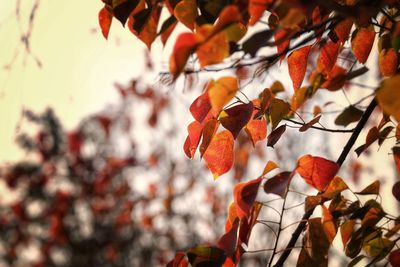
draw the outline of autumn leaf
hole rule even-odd
[[[243,127],[248,123],[252,115],[253,111],[253,104],[254,103],[250,102],[246,104],[240,104],[222,111],[220,114],[219,119],[221,124],[227,129],[231,132],[235,139],[238,135]]]
[[[343,222],[343,223],[340,227],[340,232],[343,245],[344,249],[345,248],[353,232],[355,224],[355,220],[347,220]]]
[[[174,259],[167,263],[166,267],[187,267],[189,263],[188,264],[188,260],[186,258],[186,254],[183,252],[177,252],[175,255]]]
[[[113,13],[116,19],[117,19],[123,24],[121,25],[125,25],[126,22],[131,13],[134,11],[141,2],[145,2],[142,0],[112,0],[112,5]]]
[[[367,27],[369,28],[362,27],[358,29],[354,32],[353,37],[351,43],[352,50],[355,56],[358,60],[360,63],[364,64],[367,60],[368,58],[374,42],[375,36],[375,32],[373,26]]]
[[[219,248],[223,249],[225,251],[226,255],[230,256],[233,255],[236,249],[239,225],[239,220],[236,220],[231,227],[224,235],[220,237],[217,243]]]
[[[308,57],[311,49],[311,46],[305,46],[303,47],[298,49],[291,53],[288,58],[288,66],[289,74],[293,83],[293,87],[295,91],[300,88],[304,78],[307,68]]]
[[[224,250],[221,249],[216,247],[204,246],[196,246],[198,247],[190,248],[186,253],[186,254],[188,258],[191,265],[192,266],[221,266],[225,260],[226,256]]]
[[[278,141],[281,137],[284,132],[285,132],[286,128],[286,124],[280,126],[279,127],[272,131],[268,137],[267,146],[274,147],[274,146]]]
[[[248,12],[249,12],[250,17],[249,21],[249,25],[251,26],[257,23],[262,16],[264,12],[267,8],[273,1],[271,0],[249,0]]]
[[[234,152],[233,154],[234,139],[232,134],[228,130],[224,130],[213,137],[207,149],[203,155],[203,157],[208,167],[213,174],[215,180],[221,175],[229,171],[233,164]]]
[[[228,76],[220,78],[211,85],[208,91],[209,96],[212,109],[214,115],[218,115],[221,110],[235,95],[238,89],[238,82],[237,78]]]
[[[317,62],[318,68],[321,72],[325,73],[329,73],[335,65],[338,56],[340,44],[335,42],[329,41],[320,48],[320,55]]]
[[[353,21],[352,18],[346,18],[338,23],[334,28],[334,32],[339,40],[342,44],[348,39],[350,32],[351,29],[353,25]]]
[[[198,43],[194,33],[183,33],[178,36],[174,46],[172,54],[170,58],[169,64],[170,72],[175,80],[183,70],[189,57],[196,47]]]
[[[400,90],[398,90],[400,83],[400,74],[392,77],[385,79],[382,83],[380,87],[377,91],[376,96],[378,102],[383,111],[389,115],[393,116],[397,121],[400,121]]]
[[[360,192],[356,192],[356,194],[363,195],[374,194],[379,195],[380,186],[380,182],[378,180],[369,185],[361,191]]]
[[[400,147],[394,147],[392,148],[394,160],[396,165],[398,174],[400,174]]]
[[[319,115],[317,116],[299,128],[300,133],[301,132],[304,132],[308,130],[310,128],[315,124],[318,123],[321,117],[321,115]]]
[[[364,112],[361,110],[352,105],[351,105],[344,109],[338,116],[334,121],[336,125],[344,126],[345,127],[354,122],[355,122],[359,121]]]
[[[330,91],[335,91],[340,89],[344,86],[347,79],[347,74],[345,69],[337,65],[335,65],[325,79],[326,79],[320,86],[321,88],[325,88],[329,90]]]
[[[332,215],[328,208],[325,207],[325,205],[321,205],[322,209],[322,213],[323,215],[322,219],[322,223],[326,236],[328,239],[330,243],[332,243],[336,235],[337,231],[337,229]]]
[[[201,95],[194,100],[189,109],[193,117],[199,122],[203,122],[207,115],[211,109],[211,105],[208,92],[206,91]]]
[[[397,182],[393,185],[392,189],[392,193],[395,198],[400,202],[400,181],[398,182]]]
[[[270,193],[275,194],[283,198],[285,198],[292,176],[292,172],[281,172],[273,177],[268,179],[264,184],[263,188],[265,193],[270,194]]]
[[[200,65],[202,68],[206,66],[219,63],[223,61],[229,54],[229,45],[227,37],[225,32],[222,32],[212,35],[213,26],[210,24],[206,24],[201,26],[196,29],[196,38],[202,43],[196,48],[196,53],[199,59]]]
[[[398,60],[398,56],[396,52],[393,48],[388,48],[390,49],[384,49],[380,52],[379,57],[379,67],[380,71],[383,76],[394,76],[397,72],[398,64],[399,64]]]
[[[161,35],[161,40],[164,46],[165,46],[170,36],[178,23],[178,22],[174,16],[172,15],[171,14],[170,18],[164,21],[158,34],[159,35]]]
[[[219,124],[219,122],[215,119],[210,119],[205,123],[202,134],[202,141],[200,145],[200,155],[202,158],[209,145],[218,128]]]
[[[108,7],[105,7],[101,9],[98,15],[99,24],[102,31],[102,33],[105,39],[108,39],[108,36],[109,32],[112,22],[113,15],[112,14],[107,8]]]
[[[343,181],[343,179],[337,176],[335,176],[331,182],[329,184],[322,196],[327,199],[332,199],[334,198],[343,191],[347,189],[349,189],[348,188],[347,184]]]
[[[245,127],[245,130],[247,134],[251,140],[254,148],[256,144],[256,143],[265,139],[267,135],[267,123],[264,117],[263,117],[259,119],[251,119],[247,124]]]
[[[196,19],[198,15],[197,9],[197,5],[195,0],[183,0],[177,3],[174,9],[174,15],[178,21],[193,31],[194,29]]]
[[[219,17],[217,21],[214,25],[212,30],[212,34],[215,34],[220,32],[221,31],[226,29],[236,23],[241,21],[242,20],[240,12],[237,6],[235,5],[226,5],[219,15]]]
[[[235,186],[234,191],[234,202],[236,206],[238,216],[241,220],[249,217],[252,208],[256,198],[259,186],[262,180],[261,178],[257,178],[248,182],[240,183]]]
[[[274,35],[275,43],[276,43],[277,51],[280,56],[280,61],[281,61],[285,58],[286,54],[286,53],[283,52],[286,51],[290,45],[289,30],[282,29],[278,29]]]
[[[195,150],[196,151],[199,144],[203,128],[203,125],[197,121],[192,121],[194,122],[190,123],[188,127],[189,147],[187,148],[185,148],[185,152],[188,148],[190,157],[191,158],[193,158],[195,154]]]
[[[268,173],[277,168],[279,168],[279,166],[273,161],[268,161],[263,170],[262,176],[266,175]]]
[[[397,250],[393,250],[390,254],[389,257],[389,261],[392,266],[400,266],[400,249],[395,249]]]
[[[280,99],[274,98],[271,102],[269,106],[268,115],[269,113],[269,119],[272,125],[272,129],[275,129],[283,118],[287,116],[287,115],[290,111],[290,105],[286,102]]]
[[[335,175],[339,169],[339,165],[334,162],[321,157],[316,157],[309,155],[303,155],[298,161],[296,170],[300,175],[307,183],[315,188],[319,191],[324,191]]]

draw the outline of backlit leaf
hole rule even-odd
[[[241,220],[249,217],[252,208],[256,198],[259,186],[262,180],[261,178],[257,178],[248,182],[240,183],[235,186],[234,191],[234,200],[237,210],[237,214],[238,216]]]
[[[258,21],[262,16],[264,12],[267,8],[273,1],[271,0],[249,0],[248,12],[249,12],[250,17],[249,21],[249,25],[253,25],[257,23]]]
[[[194,33],[182,33],[177,37],[169,63],[169,69],[175,80],[183,70],[190,55],[195,49],[197,45],[197,40]]]
[[[327,199],[332,199],[334,198],[340,193],[348,188],[347,184],[343,181],[343,179],[337,176],[334,177],[334,178],[329,184],[322,196]]]
[[[300,88],[304,78],[307,68],[308,58],[311,48],[311,46],[305,46],[303,47],[298,49],[291,53],[288,58],[288,64],[289,74],[293,83],[293,87],[295,91]]]
[[[226,29],[234,24],[241,21],[241,17],[240,12],[237,6],[235,5],[229,5],[225,7],[224,8],[219,15],[219,17],[213,28],[212,33],[214,34]]]
[[[98,15],[99,24],[101,28],[104,38],[107,39],[112,22],[113,15],[112,14],[107,8],[108,7],[105,7],[101,9]]]
[[[200,155],[202,158],[209,145],[212,139],[218,128],[219,124],[219,123],[216,119],[212,119],[210,120],[209,120],[205,123],[202,134],[202,141],[200,145]]]
[[[360,63],[364,64],[367,60],[368,58],[374,42],[375,36],[375,32],[373,26],[367,27],[369,28],[362,27],[356,30],[352,39],[351,44],[352,50],[355,56],[358,60]]]
[[[310,121],[299,128],[299,131],[302,132],[306,131],[310,128],[315,124],[318,123],[321,117],[321,115],[319,115],[317,116]]]
[[[177,19],[180,22],[187,27],[193,31],[196,19],[198,15],[197,9],[197,5],[195,0],[182,0],[175,6],[174,11],[174,15]]]
[[[366,252],[368,256],[373,258],[378,257],[373,261],[378,261],[383,258],[390,252],[394,245],[394,242],[386,238],[382,237],[378,237],[378,238],[373,239],[364,244],[363,248],[365,252]]]
[[[398,56],[394,49],[392,48],[388,48],[390,49],[384,49],[380,52],[379,57],[379,67],[380,71],[383,76],[394,76],[397,72],[398,64],[399,64],[398,60]]]
[[[340,44],[330,41],[323,45],[320,49],[320,55],[317,62],[318,68],[321,72],[325,73],[329,73],[331,70],[335,65],[338,56]]]
[[[213,28],[211,24],[206,24],[196,29],[196,35],[198,39],[204,41],[196,48],[196,53],[199,59],[200,65],[202,67],[222,62],[229,54],[229,45],[227,37],[225,32],[221,32],[213,35],[209,38],[211,36]]]
[[[309,155],[303,155],[298,161],[296,170],[300,175],[307,183],[315,188],[319,191],[324,191],[335,175],[339,169],[339,165],[334,162],[321,157],[316,157]]]
[[[193,117],[199,122],[203,122],[207,115],[211,109],[211,105],[208,92],[206,91],[201,95],[194,100],[189,109]]]
[[[269,106],[269,118],[272,125],[272,129],[275,129],[278,125],[281,120],[290,112],[290,105],[286,102],[280,99],[274,98],[271,102]]]
[[[166,267],[187,267],[189,263],[188,262],[188,261],[184,252],[177,252],[175,255],[174,259],[167,263]]]
[[[238,135],[243,127],[248,123],[252,115],[253,111],[253,102],[248,102],[250,103],[237,105],[236,106],[229,108],[221,112],[220,115],[219,119],[222,125],[232,133],[235,139]]]
[[[325,205],[321,205],[322,209],[322,215],[323,213],[322,222],[323,228],[325,232],[325,234],[328,239],[331,244],[336,236],[337,230],[333,217],[328,208],[325,207]]]
[[[282,135],[285,131],[286,130],[286,126],[285,124],[280,126],[279,127],[272,131],[268,137],[267,146],[274,147],[274,146],[278,141]]]
[[[276,163],[272,161],[268,161],[264,168],[262,175],[263,176],[270,172],[271,171],[277,168],[279,168],[279,167]]]
[[[304,245],[305,249],[310,257],[316,264],[315,266],[327,266],[328,254],[330,243],[328,238],[325,233],[322,223],[321,218],[316,217],[308,220],[308,223],[304,240]]]
[[[257,142],[261,141],[265,139],[267,135],[267,123],[264,117],[260,118],[262,119],[251,119],[247,124],[245,127],[245,131],[251,140],[254,147],[255,146]]]
[[[268,194],[272,193],[284,198],[288,189],[288,187],[292,177],[291,172],[282,172],[267,180],[264,184],[264,191]]]
[[[352,18],[347,18],[341,21],[335,26],[334,31],[339,40],[342,44],[348,39],[350,33],[351,27],[352,29],[353,22]]]
[[[355,222],[355,220],[347,220],[343,222],[343,223],[340,227],[340,232],[343,245],[344,249],[346,246],[346,245],[350,239],[351,236],[354,230]]]
[[[289,31],[284,29],[279,29],[275,32],[274,37],[277,49],[278,54],[282,56],[280,56],[280,61],[281,61],[285,58],[286,54],[287,53],[284,53],[288,48],[290,44]]]
[[[233,136],[229,131],[225,130],[215,135],[212,139],[207,149],[203,155],[203,157],[208,167],[213,174],[215,180],[221,175],[229,171],[233,164],[234,153],[233,152],[234,140]]]
[[[238,89],[238,83],[237,78],[228,76],[220,78],[211,85],[208,91],[209,96],[212,109],[214,115],[218,115],[221,110],[235,95]]]
[[[398,121],[400,121],[400,90],[398,90],[400,83],[400,74],[395,76],[391,77],[384,80],[381,85],[377,92],[376,96],[379,104],[385,113],[394,117]]]
[[[317,206],[321,204],[322,198],[319,194],[318,196],[307,196],[305,200],[305,212],[307,212],[313,209]]]
[[[190,158],[193,158],[195,154],[195,150],[196,151],[199,144],[203,128],[203,125],[197,121],[193,121],[193,122],[189,124],[188,129],[190,145],[189,146]]]

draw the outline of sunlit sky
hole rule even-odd
[[[101,1],[85,1],[79,0],[59,1],[41,0],[34,22],[32,34],[30,41],[32,53],[39,58],[43,65],[40,69],[31,55],[27,55],[22,46],[15,50],[20,43],[20,29],[25,32],[29,24],[27,19],[35,0],[23,0],[21,4],[21,15],[22,21],[18,22],[15,15],[15,6],[17,1],[0,1],[0,152],[0,162],[16,160],[22,156],[21,151],[17,149],[14,143],[22,112],[25,108],[40,112],[50,105],[54,109],[66,127],[70,128],[77,124],[82,117],[104,107],[108,103],[112,102],[117,96],[113,86],[116,81],[123,83],[138,75],[142,69],[145,47],[131,34],[114,21],[112,27],[108,42],[103,38],[98,28],[97,14],[102,5]],[[15,59],[10,71],[4,70],[3,66],[11,63],[16,52],[20,53]]]

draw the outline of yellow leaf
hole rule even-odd
[[[216,117],[221,110],[235,95],[238,89],[238,83],[237,79],[238,78],[226,76],[228,77],[222,77],[219,79],[214,83],[212,85],[208,91],[213,113]]]
[[[399,122],[400,120],[400,75],[396,75],[383,81],[381,86],[377,92],[377,99],[379,104],[384,112],[392,116]]]

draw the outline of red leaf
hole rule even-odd
[[[400,201],[400,181],[398,182],[393,185],[392,192],[393,196],[399,201]]]
[[[186,267],[188,266],[188,262],[186,258],[186,256],[184,252],[177,252],[175,255],[174,259],[167,263],[166,267]]]
[[[350,18],[346,18],[348,19],[345,19],[340,22],[335,26],[334,31],[340,42],[343,43],[348,39],[350,32],[351,29],[353,24],[353,20]]]
[[[400,174],[400,147],[393,147],[392,149],[394,158],[396,165],[398,173]]]
[[[197,40],[194,33],[181,33],[178,37],[175,43],[172,54],[170,58],[169,67],[170,67],[170,71],[175,80],[177,78],[184,68],[188,59],[190,55],[195,49],[197,45]]]
[[[205,92],[197,98],[193,102],[190,107],[190,111],[192,115],[197,121],[202,122],[207,115],[208,113],[211,109],[211,105],[208,92]]]
[[[203,157],[208,167],[213,174],[215,180],[221,175],[229,171],[233,164],[234,152],[233,154],[234,139],[232,135],[229,131],[225,130],[215,135],[212,139],[210,144],[204,154]]]
[[[98,15],[99,24],[101,28],[104,38],[107,39],[112,22],[113,15],[112,14],[106,7],[103,7],[100,11]]]
[[[390,262],[392,266],[397,267],[395,266],[400,266],[400,249],[395,249],[397,250],[392,251],[389,256],[389,262]]]
[[[275,194],[283,198],[285,197],[288,187],[292,177],[291,172],[281,172],[273,177],[267,180],[267,181],[264,185],[264,190],[267,194],[270,193]]]
[[[288,60],[288,64],[289,74],[292,80],[294,89],[295,91],[300,88],[304,78],[307,68],[307,62],[311,46],[309,45],[310,46],[305,46],[296,50],[289,55]]]
[[[287,53],[283,53],[289,46],[290,44],[289,31],[288,31],[284,29],[279,29],[274,35],[274,37],[277,49],[278,54],[282,54],[280,57],[280,61],[281,61],[285,58],[286,54]]]
[[[273,1],[271,0],[249,0],[249,2],[248,11],[250,16],[249,23],[250,26],[256,24],[258,21],[262,16],[264,12],[267,8]]]
[[[253,104],[254,103],[250,102],[247,104],[241,104],[227,109],[221,112],[220,117],[220,121],[223,126],[231,132],[235,139],[238,135],[243,127],[248,123],[252,115],[253,111]]]
[[[237,244],[237,240],[239,224],[239,220],[236,220],[232,226],[218,241],[218,247],[224,250],[227,256],[229,256],[233,255],[236,249]]]
[[[218,128],[219,124],[219,123],[216,119],[212,119],[208,121],[207,121],[203,128],[202,141],[200,147],[200,155],[202,158],[207,149],[212,139]]]
[[[380,52],[379,57],[379,67],[380,71],[383,76],[392,76],[396,74],[398,65],[398,57],[396,51],[392,48],[388,49],[384,49]]]
[[[339,169],[339,165],[334,162],[321,157],[316,157],[309,155],[303,155],[298,161],[296,170],[305,181],[319,191],[324,191]]]
[[[219,17],[213,28],[212,33],[213,34],[215,34],[225,29],[234,23],[241,21],[241,17],[240,12],[237,6],[235,5],[228,5],[220,12]]]
[[[201,135],[202,135],[203,125],[197,121],[194,121],[188,125],[188,129],[189,145],[188,149],[190,157],[191,158],[195,157],[194,156],[200,141]],[[185,151],[187,150],[186,145],[187,147],[186,141],[185,143]]]
[[[268,139],[267,146],[274,147],[274,146],[280,138],[285,131],[286,129],[286,125],[281,125],[281,126],[272,131],[268,137]]]
[[[318,123],[321,117],[321,115],[318,115],[318,116],[312,119],[312,120],[305,124],[301,127],[299,129],[300,132],[302,132],[306,131],[314,125],[314,124]]]
[[[252,208],[255,201],[260,183],[262,180],[262,178],[257,178],[257,179],[249,181],[250,182],[240,183],[235,186],[234,193],[234,202],[236,206],[238,216],[241,220],[249,217]]]
[[[320,55],[318,59],[318,68],[321,72],[325,73],[329,73],[334,66],[336,62],[338,56],[340,44],[329,41],[322,48],[321,46]]]
[[[373,45],[375,37],[375,32],[373,26],[369,26],[371,27],[365,28],[363,27],[358,29],[355,33],[354,37],[352,40],[351,45],[353,53],[360,63],[364,64],[367,60]]]

